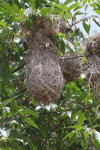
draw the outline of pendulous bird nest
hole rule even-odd
[[[68,82],[69,82],[73,81],[79,77],[82,71],[82,66],[80,61],[77,55],[75,55],[69,52],[69,53],[59,57],[59,61],[63,75],[64,79]]]
[[[29,64],[27,61],[26,72],[26,83],[27,87],[31,94],[34,99],[41,103],[47,104],[51,103],[58,98],[61,92],[62,92],[63,78],[61,70],[59,63],[52,58],[48,57],[48,54],[44,52],[34,56],[34,55],[30,57],[31,61],[29,59]]]
[[[94,55],[98,55],[96,56],[100,57],[100,33],[95,33],[97,34],[92,35],[87,42],[85,46],[85,52],[84,53],[87,58],[93,56]]]
[[[41,103],[47,104],[51,103],[58,98],[62,90],[63,81],[63,77],[60,65],[59,66],[58,59],[59,55],[57,51],[56,45],[54,41],[52,39],[56,33],[55,29],[48,20],[41,16],[37,18],[37,22],[36,23],[32,23],[32,27],[31,30],[23,27],[22,31],[24,34],[24,38],[29,48],[27,55],[26,62],[26,85],[32,97],[36,100]]]

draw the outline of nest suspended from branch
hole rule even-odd
[[[95,55],[99,56],[100,58],[100,33],[98,33],[96,34],[91,36],[85,46],[85,52],[84,53],[87,58],[92,56]]]
[[[63,75],[64,79],[68,82],[69,82],[73,81],[79,77],[82,71],[82,66],[80,61],[77,55],[71,54],[73,53],[70,53],[66,54],[64,56],[60,56],[59,59],[59,61]]]
[[[34,99],[41,103],[47,104],[51,103],[58,98],[62,90],[63,80],[62,71],[61,73],[61,68],[57,61],[55,61],[52,57],[48,59],[48,54],[46,53],[40,53],[39,55],[31,56],[31,58],[29,58],[29,64],[27,58],[26,75],[26,83],[27,87],[31,94]]]

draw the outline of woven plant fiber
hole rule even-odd
[[[95,55],[93,56],[92,56],[88,58],[87,59],[87,66],[86,64],[87,68],[87,77],[89,81],[91,86],[94,87],[100,85],[100,57],[99,57]]]
[[[95,33],[97,34],[92,35],[87,42],[85,46],[85,52],[84,50],[85,55],[87,58],[93,56],[94,55],[98,55],[96,56],[100,57],[100,33]]]
[[[67,54],[66,54],[62,56],[59,57],[59,61],[63,75],[64,79],[68,82],[69,82],[73,81],[79,77],[82,71],[82,68],[81,63],[77,55],[71,54],[73,53],[69,53]]]
[[[62,90],[63,80],[63,78],[60,66],[57,61],[55,61],[52,57],[48,59],[48,54],[46,53],[41,54],[33,56],[29,59],[29,64],[27,61],[26,72],[26,83],[27,87],[31,94],[34,99],[41,103],[47,104],[51,103],[58,98]],[[43,55],[43,57],[41,56],[38,55]],[[41,59],[38,58],[42,57],[41,58]]]

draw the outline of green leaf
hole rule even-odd
[[[77,11],[74,15],[74,16],[83,14],[85,13],[80,12],[82,11]]]
[[[12,7],[13,13],[14,11],[17,15],[19,12],[19,7],[17,5],[13,4]]]
[[[68,11],[69,11],[77,7],[80,3],[79,4],[78,2],[73,4],[69,7]]]
[[[100,15],[100,9],[94,9],[95,12]]]
[[[94,22],[100,27],[99,21],[98,23],[96,20],[96,19],[93,19]]]
[[[71,16],[69,12],[66,12],[65,15],[66,22]]]
[[[75,131],[77,132],[82,130],[86,128],[82,126],[79,126]]]
[[[24,15],[25,10],[23,9],[20,10],[19,8],[19,13],[20,17],[23,17]]]
[[[32,115],[36,117],[38,117],[38,114],[35,112],[31,110],[22,110],[21,112],[25,115]]]
[[[52,9],[52,7],[48,7],[46,8],[42,8],[40,12],[43,16],[47,16],[47,13],[50,13]]]
[[[27,1],[30,3],[30,7],[31,5],[34,9],[35,3],[36,0],[29,0]]]
[[[68,137],[69,137],[75,134],[75,132],[81,131],[82,130],[86,128],[82,126],[77,126],[77,129],[73,131],[66,135],[63,139],[64,140]],[[71,125],[71,127],[72,127],[72,126]],[[70,127],[69,126],[69,128],[70,128]]]
[[[83,134],[81,138],[81,144],[83,148],[86,143],[86,140]]]
[[[83,126],[82,125],[84,122],[85,116],[84,118],[84,113],[80,112],[78,118],[77,122],[79,126]]]
[[[57,9],[53,10],[50,14],[57,14],[61,12],[62,12],[62,10]]]
[[[90,29],[90,25],[91,24],[87,25],[84,20],[83,21],[83,26],[86,32],[89,34]]]
[[[100,5],[100,0],[98,0],[97,1]]]
[[[73,112],[72,110],[71,118],[75,118],[80,111],[81,110],[74,110]]]
[[[53,5],[61,9],[62,9],[66,8],[62,5],[56,4]]]
[[[4,106],[5,107],[7,103],[11,101],[13,98],[11,98],[6,100],[0,104],[0,112]]]
[[[20,17],[16,17],[12,20],[15,22],[20,22],[21,20],[21,18]]]
[[[79,103],[85,99],[88,95],[88,93],[85,93],[81,95],[75,100],[75,103]]]
[[[87,2],[87,0],[83,0],[83,7]]]
[[[28,118],[24,118],[24,120],[27,124],[28,122],[28,125],[30,125],[38,129],[40,128],[32,121],[32,120]]]
[[[0,21],[0,26],[6,26],[6,23],[2,21]]]
[[[89,4],[91,7],[96,8],[93,4]]]
[[[69,138],[68,142],[67,140],[69,147],[70,145],[70,148],[73,143],[76,137],[76,134],[73,134],[71,138]]]
[[[8,3],[1,3],[2,6],[10,11],[12,10],[12,8],[10,4]]]
[[[75,131],[73,131],[71,132],[64,137],[63,140],[64,140],[68,137],[75,134]]]
[[[64,2],[64,6],[69,4],[70,3],[74,1],[75,0],[67,0]]]
[[[100,9],[100,5],[98,3],[94,2],[92,3],[99,9]]]
[[[98,149],[99,150],[100,146],[99,141],[96,139],[94,139],[94,144]]]
[[[14,101],[13,99],[10,107],[10,112],[13,113],[14,113],[14,111],[17,105],[15,98]]]
[[[11,139],[10,140],[8,139],[11,145],[12,148],[16,150],[21,150],[18,144],[17,145],[17,141],[16,143],[13,139]]]
[[[18,113],[20,117],[22,120],[23,122],[24,120],[27,124],[32,126],[38,129],[40,128],[32,121],[32,120],[28,118],[20,111]]]
[[[75,11],[84,7],[81,6],[78,6],[73,10]]]
[[[47,16],[47,12],[45,8],[42,8],[40,12],[42,14],[40,15]]]

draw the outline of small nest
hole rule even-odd
[[[39,55],[31,56],[30,60],[29,58],[29,64],[27,61],[26,72],[26,83],[27,87],[31,94],[34,99],[41,103],[47,104],[51,103],[58,98],[61,92],[62,92],[63,78],[60,66],[59,65],[53,58],[49,58],[48,60],[48,54],[46,53],[42,54],[41,52],[41,58],[43,54],[43,58],[44,59],[38,59],[40,58]],[[27,60],[28,62],[28,59]]]
[[[87,65],[86,63],[87,70],[87,74],[86,78],[88,79],[90,85],[94,88],[98,86],[100,86],[100,57],[98,57],[95,55],[93,56],[92,56],[88,58],[87,59]]]
[[[79,59],[79,58],[76,57],[78,56],[71,53],[69,53],[63,56],[60,56],[59,59],[59,61],[63,75],[64,79],[68,82],[69,82],[73,81],[79,77],[82,71],[82,68],[81,63]]]
[[[85,46],[85,52],[84,53],[87,58],[92,56],[95,55],[99,56],[100,58],[100,33],[98,33],[96,34],[91,36]]]

